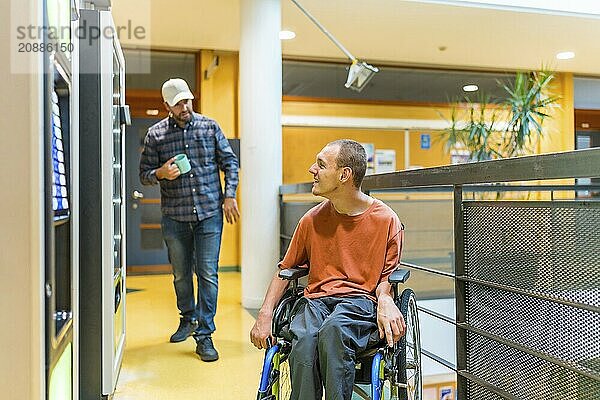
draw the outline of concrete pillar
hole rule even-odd
[[[281,94],[282,89],[281,64],[281,46],[279,36],[281,20],[281,7],[280,0],[242,0],[240,4],[241,37],[240,42],[240,90],[241,200],[242,253],[241,258],[242,282],[242,306],[249,308],[257,308],[261,305],[269,280],[273,276],[279,257],[279,214],[278,189],[282,181]]]

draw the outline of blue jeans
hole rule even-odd
[[[218,289],[218,263],[223,225],[223,213],[219,213],[201,221],[191,222],[180,222],[165,216],[162,217],[162,233],[168,249],[168,256],[174,273],[174,286],[177,299],[177,306],[183,319],[197,318],[199,325],[194,336],[210,336],[215,330],[214,317],[216,313]],[[193,272],[195,272],[198,286],[197,298],[195,301],[193,283]]]

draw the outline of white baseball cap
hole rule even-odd
[[[162,94],[164,101],[168,103],[171,106],[173,106],[183,99],[194,99],[194,96],[190,90],[185,80],[178,78],[168,79],[163,85],[162,88]]]

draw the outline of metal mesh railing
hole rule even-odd
[[[467,399],[488,400],[503,400],[504,398],[484,388],[469,380],[466,390]]]
[[[600,203],[556,201],[549,202],[463,202],[465,306],[466,351],[467,357],[466,372],[520,399],[600,399],[600,370],[597,364],[600,356]]]
[[[468,282],[467,289],[466,323],[469,326],[527,348],[532,351],[572,366],[575,369],[588,374],[598,374],[600,370],[589,368],[585,361],[596,359],[600,361],[600,344],[597,340],[600,336],[600,314],[586,310],[520,294]]]
[[[533,400],[573,400],[596,399],[600,398],[600,382],[561,366],[555,363],[516,348],[467,330],[467,372],[481,380],[507,393],[503,398],[511,398]],[[479,397],[467,397],[468,399],[479,400]]]
[[[468,277],[480,279],[553,297],[600,308],[600,202],[465,202],[463,215],[465,230],[465,272]]]

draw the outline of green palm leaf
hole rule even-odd
[[[539,71],[527,72],[517,72],[512,82],[497,81],[498,85],[506,92],[506,98],[495,103],[490,96],[480,93],[475,102],[465,95],[461,102],[456,101],[451,109],[450,127],[444,131],[444,137],[447,150],[458,147],[466,149],[470,152],[472,160],[484,160],[488,159],[510,157],[522,154],[526,151],[530,151],[535,139],[542,137],[544,120],[551,117],[547,110],[551,107],[555,107],[559,100],[559,96],[547,94],[555,75],[553,71],[543,68]],[[502,130],[497,129],[499,124],[503,125]],[[489,107],[499,105],[501,109]]]

